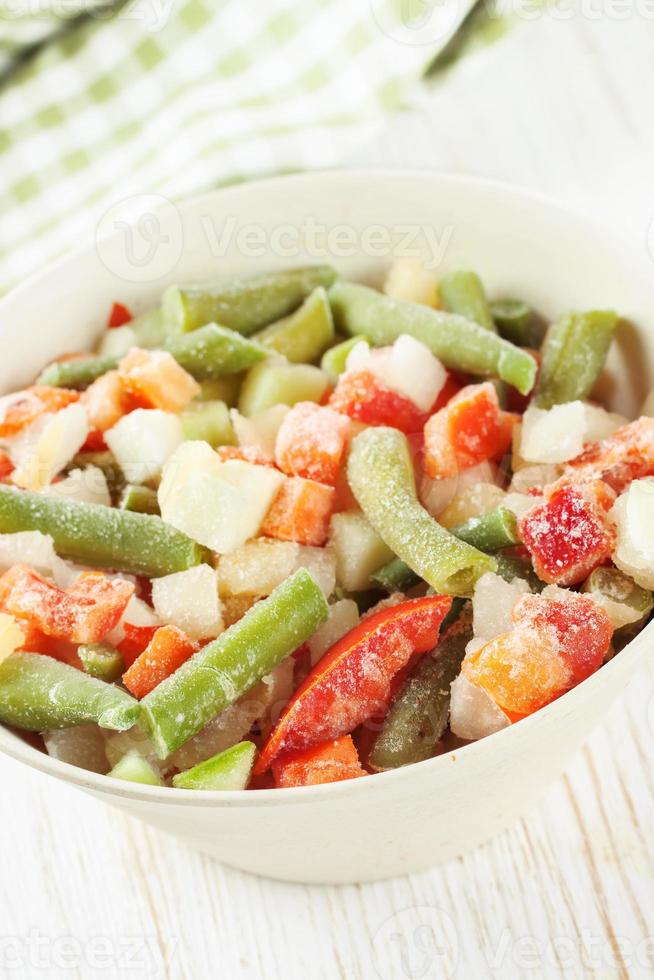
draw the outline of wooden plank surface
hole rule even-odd
[[[327,888],[294,886],[262,880],[224,868],[168,837],[10,761],[0,759],[0,912],[0,977],[36,978],[155,977],[186,978],[386,978],[651,977],[654,971],[654,679],[645,670],[558,783],[547,789],[540,806],[504,835],[467,856],[426,873],[379,884]],[[353,162],[361,164],[445,168],[508,179],[628,221],[646,248],[648,226],[654,213],[652,97],[654,93],[653,22],[634,11],[625,20],[541,17],[466,63],[421,100],[415,111],[393,121]]]

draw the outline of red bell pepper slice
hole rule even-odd
[[[111,309],[107,323],[107,328],[110,329],[120,327],[133,320],[133,315],[128,307],[118,302],[114,302]]]
[[[335,644],[321,659],[292,698],[263,749],[255,766],[255,773],[263,773],[280,753],[304,749],[351,732],[389,703],[393,678],[409,661],[414,654],[424,653],[436,646],[441,624],[451,607],[452,598],[443,596],[428,596],[423,598],[412,599],[382,610],[366,619]]]
[[[410,399],[386,386],[369,370],[358,370],[345,372],[340,378],[334,392],[329,400],[330,407],[354,420],[365,424],[394,427],[406,433],[411,433],[421,430],[427,419],[429,413],[422,412]]]
[[[117,648],[121,654],[126,667],[130,667],[135,660],[143,653],[151,641],[159,626],[137,626],[126,622],[123,626],[124,637],[122,641],[117,644]]]
[[[356,748],[350,735],[346,735],[337,739],[295,752],[285,754],[275,759],[271,765],[276,787],[285,788],[323,784],[355,778],[367,775],[360,763]]]
[[[70,589],[64,591],[25,565],[15,565],[0,577],[0,606],[19,619],[26,620],[48,636],[78,644],[100,642],[117,625],[134,591],[134,584],[121,580],[110,580],[99,574],[82,575]]]
[[[138,699],[143,698],[175,671],[195,653],[199,647],[197,643],[189,638],[183,631],[172,625],[166,625],[157,629],[148,646],[123,675],[122,680],[125,687]]]
[[[570,462],[566,468],[566,473],[574,482],[603,479],[618,495],[634,480],[654,474],[654,418],[643,417],[619,429],[605,440],[588,445],[579,457]]]
[[[535,571],[543,581],[568,586],[581,582],[594,569],[611,557],[615,544],[615,529],[607,513],[616,497],[609,486],[601,481],[577,485],[564,479],[546,489],[545,502],[530,509],[519,521],[518,532],[532,559]]]

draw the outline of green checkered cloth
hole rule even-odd
[[[333,166],[373,133],[384,113],[402,103],[434,54],[434,45],[408,42],[392,19],[408,0],[132,0],[110,10],[96,0],[98,8],[15,65],[0,88],[0,214],[0,291],[11,286],[55,256],[91,239],[102,216],[119,202],[137,206],[141,196],[152,191],[173,200],[227,181],[292,170]],[[0,0],[0,22],[7,51],[18,22],[1,11],[14,0]]]

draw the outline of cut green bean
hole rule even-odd
[[[377,770],[387,770],[419,762],[432,757],[447,727],[450,702],[450,686],[460,672],[467,644],[472,637],[472,622],[469,612],[459,618],[443,635],[437,648],[422,659],[393,703],[373,746],[369,758],[370,766]]]
[[[321,368],[327,375],[331,384],[335,386],[339,377],[345,370],[348,356],[352,349],[361,341],[368,342],[368,338],[360,334],[344,340],[326,351],[321,360]]]
[[[247,336],[295,311],[317,286],[329,287],[336,279],[335,271],[326,265],[296,269],[284,272],[225,282],[169,288],[164,295],[163,306],[165,323],[168,329],[178,332],[192,331],[210,322],[217,322]]]
[[[173,777],[173,786],[181,789],[215,791],[243,790],[247,787],[251,774],[257,749],[252,742],[243,741]]]
[[[121,495],[119,503],[120,509],[143,514],[147,514],[160,516],[160,510],[156,491],[148,487],[140,485],[128,484],[125,487]]]
[[[144,698],[141,704],[144,715],[143,723],[160,757],[165,758],[203,728],[210,720],[249,690],[313,634],[328,619],[328,606],[320,588],[306,569],[300,569],[274,590],[270,596],[254,605],[247,613],[214,641],[202,649]]]
[[[65,558],[95,567],[106,567],[129,573],[157,577],[188,569],[206,560],[207,552],[199,544],[157,517],[46,495],[0,486],[0,533],[14,533],[20,531],[39,531],[52,537],[57,554]]]
[[[160,786],[164,785],[160,774],[151,763],[136,751],[130,751],[124,755],[107,775],[113,778],[145,785]]]
[[[413,467],[406,437],[395,428],[378,427],[365,430],[354,439],[348,462],[348,479],[354,495],[369,521],[391,550],[415,572],[438,592],[467,595],[473,591],[476,580],[487,571],[494,571],[497,565],[492,558],[453,536],[434,520],[417,499]]]
[[[535,341],[535,327],[531,309],[527,304],[520,300],[507,299],[494,302],[490,304],[491,314],[501,336],[517,346],[524,347],[533,346]]]
[[[223,445],[232,445],[236,443],[236,437],[227,406],[223,401],[204,401],[191,404],[181,412],[180,417],[184,438],[193,441],[206,441],[214,448]]]
[[[536,361],[530,354],[471,321],[458,315],[432,309],[422,305],[392,299],[372,289],[352,283],[338,281],[328,292],[337,328],[350,335],[365,334],[377,346],[392,344],[401,334],[409,334],[422,342],[449,368],[486,377],[499,377],[526,395],[532,390],[536,375]]]
[[[460,315],[478,324],[488,330],[496,333],[496,328],[482,282],[476,273],[466,270],[458,270],[443,276],[438,283],[439,296],[444,309],[452,313]]]
[[[28,731],[44,731],[94,723],[111,730],[124,731],[134,726],[139,720],[140,704],[123,690],[92,677],[73,667],[44,655],[29,653],[14,653],[0,663],[0,722]]]
[[[518,544],[520,540],[517,531],[517,520],[513,512],[507,508],[500,506],[494,510],[470,519],[462,524],[450,528],[450,532],[456,537],[465,542],[484,552],[494,552]]]
[[[325,289],[321,285],[310,295],[296,312],[256,333],[252,339],[284,356],[292,363],[311,363],[317,360],[334,340],[334,325],[331,310]]]
[[[312,365],[265,362],[249,370],[242,387],[238,406],[240,412],[246,416],[250,416],[279,404],[293,405],[302,401],[310,401],[319,402],[327,389],[329,383],[326,375],[318,368]]]
[[[413,572],[405,562],[398,558],[396,558],[371,575],[371,580],[390,593],[399,592],[405,592],[421,582],[420,577]]]
[[[190,336],[169,337],[162,343],[161,348],[171,354],[179,364],[197,380],[202,381],[218,379],[225,375],[236,374],[265,359],[270,354],[266,348],[232,330],[211,323],[193,332]],[[46,367],[38,379],[38,384],[56,387],[83,389],[105,373],[118,367],[119,358],[96,357],[53,363]]]
[[[120,678],[126,668],[121,653],[108,643],[98,643],[96,644],[84,644],[78,647],[78,656],[86,673],[93,677],[108,683],[112,683]]]
[[[138,346],[145,349],[155,349],[162,346],[165,338],[165,332],[163,314],[160,306],[137,316],[127,324],[135,332],[137,345]]]
[[[537,406],[542,409],[548,409],[555,405],[588,397],[601,372],[618,323],[617,315],[612,311],[595,310],[588,312],[571,312],[549,327],[541,350],[542,357],[541,368],[535,398]]]

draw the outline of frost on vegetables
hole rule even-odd
[[[107,328],[96,351],[83,351],[47,365],[35,385],[0,397],[0,722],[42,735],[42,746],[54,759],[126,782],[198,792],[296,788],[353,779],[432,758],[452,747],[505,730],[590,678],[647,624],[654,605],[654,422],[646,402],[643,417],[631,422],[592,399],[618,320],[611,310],[566,313],[551,326],[536,357],[533,313],[524,300],[487,294],[479,275],[462,269],[438,278],[416,261],[397,260],[386,276],[384,292],[340,280],[327,266],[219,283],[170,287],[159,307],[136,317],[118,301],[106,314]]]

